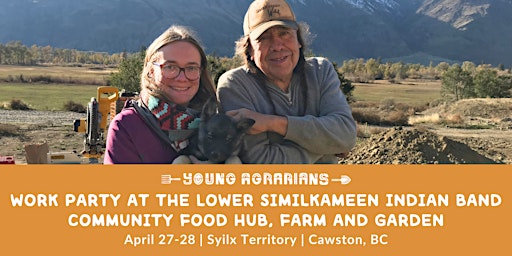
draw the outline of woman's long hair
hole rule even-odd
[[[195,96],[191,100],[188,106],[197,110],[200,110],[207,99],[215,95],[215,87],[207,68],[208,63],[206,55],[194,32],[187,27],[174,25],[169,28],[153,41],[151,45],[147,48],[144,63],[144,67],[141,76],[141,90],[146,91],[153,96],[167,100],[169,100],[154,82],[154,78],[151,76],[151,72],[154,67],[153,63],[155,60],[155,54],[164,46],[174,42],[181,41],[189,42],[196,47],[200,54],[201,58],[201,72],[199,84],[199,89]]]

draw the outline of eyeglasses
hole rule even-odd
[[[160,64],[153,62],[153,64],[160,67],[163,76],[169,79],[174,79],[178,77],[182,71],[184,72],[185,76],[188,80],[196,80],[200,77],[201,71],[201,67],[199,66],[189,66],[182,68],[177,65],[169,64],[168,63]]]

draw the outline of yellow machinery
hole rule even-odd
[[[103,149],[105,145],[104,135],[106,134],[108,122],[116,115],[115,103],[119,97],[119,90],[115,87],[107,86],[103,86],[97,88],[97,97],[91,99],[87,106],[87,115],[86,119],[75,120],[74,125],[74,131],[77,132],[85,133],[84,138],[84,149],[81,156],[89,159],[89,163],[98,163],[103,153]]]

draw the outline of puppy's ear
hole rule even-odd
[[[210,97],[204,105],[202,111],[201,116],[201,120],[206,121],[210,119],[213,115],[217,113],[217,102],[216,97]]]
[[[255,120],[246,118],[243,118],[237,122],[237,129],[241,132],[245,133],[246,132],[255,124]]]

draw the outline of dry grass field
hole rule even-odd
[[[106,85],[107,77],[116,70],[111,68],[94,66],[74,67],[52,66],[20,66],[0,65],[0,87],[3,91],[0,95],[0,108],[12,100],[20,100],[26,104],[32,109],[54,111],[64,110],[64,104],[70,101],[82,104],[87,104],[91,97],[96,96],[96,87]]]
[[[71,101],[85,105],[90,101],[91,97],[96,97],[97,86],[93,85],[78,85],[70,84],[66,85],[58,84],[32,84],[22,83],[0,84],[3,93],[0,96],[0,107],[3,105],[7,105],[12,99],[20,100],[28,105],[32,109],[36,110],[59,111],[64,110],[64,106],[67,102]]]
[[[441,81],[437,80],[405,80],[399,83],[392,83],[387,80],[377,80],[372,83],[352,83],[355,87],[354,93],[355,101],[369,103],[379,103],[385,100],[393,99],[396,102],[406,104],[413,106],[422,106],[427,105],[441,98],[440,92],[441,88]]]
[[[116,72],[115,68],[94,65],[74,66],[56,66],[52,65],[42,66],[24,66],[4,65],[0,65],[0,81],[10,78],[15,79],[21,75],[27,79],[31,77],[37,77],[44,76],[62,79],[65,79],[77,81],[82,81],[82,84],[104,84],[107,78],[111,72]]]

